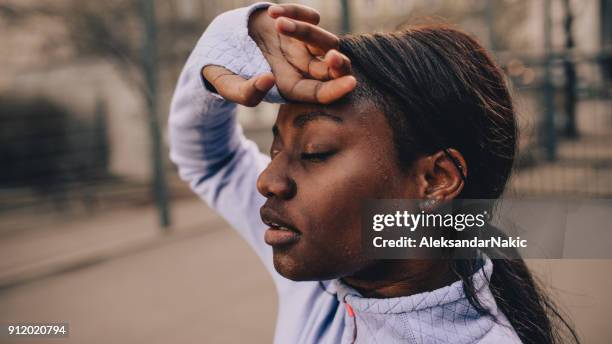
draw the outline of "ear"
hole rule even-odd
[[[430,155],[422,156],[415,161],[413,172],[417,175],[417,183],[418,193],[421,198],[431,199],[441,201],[447,201],[456,198],[461,192],[465,185],[463,177],[467,177],[467,164],[461,153],[451,148],[446,150],[448,154],[442,150]]]

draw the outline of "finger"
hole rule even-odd
[[[343,77],[329,81],[323,82],[316,95],[318,101],[323,104],[328,104],[333,102],[343,97],[355,89],[357,82],[354,76],[344,76]]]
[[[323,60],[330,68],[329,74],[331,78],[338,78],[342,76],[351,74],[352,69],[350,59],[346,56],[338,51],[334,49],[327,52]]]
[[[352,76],[345,76],[340,78],[324,82],[310,79],[302,79],[297,82],[289,95],[290,99],[303,102],[327,104],[331,103],[341,98],[353,90],[356,85],[356,79]]]
[[[330,69],[328,64],[322,61],[315,57],[312,57],[309,62],[308,67],[308,74],[312,77],[319,80],[326,80],[330,79]]]
[[[307,44],[306,46],[310,54],[314,56],[323,56],[325,55],[325,51],[315,46],[314,46]]]
[[[238,103],[247,106],[254,106],[260,103],[263,98],[274,84],[274,76],[270,73],[266,73],[247,80],[222,67],[216,66],[207,66],[204,70],[204,76],[213,86],[222,97],[230,101]]]
[[[314,9],[302,5],[294,4],[281,4],[279,5],[273,5],[268,8],[268,14],[273,18],[277,18],[282,16],[306,22],[316,25],[320,22],[320,16],[318,12]]]
[[[242,89],[241,92],[243,94],[244,100],[243,105],[252,107],[258,105],[263,99],[268,92],[275,84],[275,79],[273,73],[265,73],[258,76],[252,78],[241,84]]]
[[[308,69],[309,75],[316,79],[321,80],[336,79],[346,75],[350,75],[352,71],[351,62],[346,56],[336,50],[331,49],[322,61],[313,56],[309,62]]]
[[[276,27],[277,31],[285,35],[296,39],[304,43],[318,48],[325,52],[331,49],[337,49],[340,40],[333,34],[321,28],[309,23],[294,20],[283,17],[276,18]]]
[[[306,74],[310,77],[321,80],[325,80],[329,79],[329,67],[321,58],[312,55],[305,45],[301,42],[293,38],[282,35],[280,35],[280,45],[283,56],[287,62],[301,73]]]
[[[329,66],[318,57],[312,55],[305,45],[299,41],[292,38],[281,35],[281,50],[287,62],[302,73],[319,80],[325,80],[329,79]]]

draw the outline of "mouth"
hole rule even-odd
[[[284,219],[276,212],[270,208],[263,206],[260,211],[261,218],[264,223],[269,226],[264,235],[264,241],[269,245],[274,246],[285,246],[295,244],[301,238],[301,232],[294,227],[294,226]]]

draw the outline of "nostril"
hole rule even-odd
[[[290,180],[286,179],[284,180],[278,180],[273,184],[271,186],[268,191],[269,197],[275,196],[284,199],[290,198],[294,195],[295,191],[295,183]]]
[[[283,161],[276,157],[268,166],[267,168],[260,173],[256,183],[257,188],[260,194],[267,198],[278,197],[276,198],[287,199],[291,198],[296,194],[297,186],[296,182],[289,176],[287,166],[286,164],[278,165]]]
[[[258,190],[264,197],[268,198],[277,197],[283,199],[287,199],[291,198],[295,195],[297,187],[295,181],[289,178],[283,177],[284,178],[277,177],[269,179],[260,178],[257,184]]]

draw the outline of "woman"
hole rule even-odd
[[[429,207],[458,198],[499,198],[503,191],[515,156],[516,124],[511,100],[500,71],[477,42],[460,31],[444,26],[409,27],[394,33],[338,37],[316,26],[320,17],[315,10],[297,5],[259,4],[222,14],[213,21],[196,46],[179,79],[170,114],[171,159],[178,165],[181,178],[190,182],[192,189],[244,236],[272,274],[280,299],[275,341],[281,343],[407,342],[412,343],[554,343],[560,339],[554,324],[562,320],[548,300],[539,290],[522,260],[491,260],[485,255],[459,260],[374,260],[362,252],[360,238],[360,209],[363,199],[426,199]],[[235,117],[236,103],[253,107],[261,101],[282,102],[273,130],[274,138],[269,159],[258,151],[254,143],[245,139]]]

